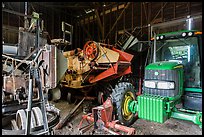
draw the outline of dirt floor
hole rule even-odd
[[[195,125],[191,122],[169,118],[165,123],[161,124],[144,120],[140,119],[137,120],[131,127],[135,128],[136,132],[135,135],[202,135],[202,129]],[[83,110],[84,106],[90,105],[93,102],[86,101],[85,100],[76,113],[76,116],[65,126],[62,129],[58,130],[54,130],[54,134],[57,135],[77,135],[81,134],[77,128],[77,127],[80,122],[81,121],[84,109]],[[63,100],[60,100],[60,101],[56,103],[52,102],[57,108],[61,110],[60,115],[62,120],[75,106],[74,104],[68,104],[68,102]],[[90,130],[82,134],[89,135],[94,135],[101,134],[112,135],[108,132],[102,131],[97,131],[93,133],[93,128],[90,129]],[[87,123],[85,121],[83,125]]]

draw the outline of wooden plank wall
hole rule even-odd
[[[202,2],[142,2],[144,3],[138,2],[131,2],[131,3],[128,8],[127,8],[123,14],[122,18],[119,19],[115,27],[114,28],[107,37],[107,38],[104,43],[108,43],[112,44],[116,43],[120,33],[122,33],[124,29],[128,31],[129,32],[133,32],[133,34],[141,40],[148,40],[148,28],[147,26],[149,23],[154,24],[160,23],[168,21],[186,17],[189,15],[202,14]],[[101,21],[104,17],[104,26],[105,38],[109,31],[119,16],[123,9],[118,7],[122,5],[113,5],[112,6],[104,10],[108,13],[103,16],[101,16]],[[81,26],[86,26],[92,27],[99,28],[95,18],[95,20],[93,21],[85,21],[85,25],[83,21],[77,24]],[[95,29],[95,31],[89,31],[90,35],[94,38],[91,38],[96,41],[105,41],[96,36],[99,30],[100,29]],[[78,37],[77,42],[77,46],[81,42],[80,46],[81,45],[83,45],[88,38],[86,33],[84,33],[83,37]],[[113,10],[115,6],[116,6],[117,10]],[[201,25],[201,29],[202,31],[202,27]],[[126,4],[125,2],[124,5]]]
[[[61,22],[64,21],[73,25],[74,27],[73,43],[72,48],[78,47],[82,48],[86,41],[91,40],[99,41],[112,44],[115,44],[125,29],[130,32],[140,40],[148,40],[149,37],[147,24],[154,24],[168,21],[176,19],[183,18],[189,15],[202,14],[202,2],[141,2],[130,2],[129,6],[124,10],[125,5],[126,7],[126,2],[122,3],[115,3],[115,4],[104,8],[98,11],[103,28],[104,34],[104,38],[107,38],[102,40],[102,34],[97,21],[96,17],[95,12],[89,14],[78,19],[70,16],[71,12],[67,10],[60,11],[56,9],[52,8],[47,8],[36,4],[28,10],[32,12],[33,8],[38,12],[43,14],[41,16],[44,21],[44,25],[49,34],[51,39],[56,38],[62,38]],[[2,19],[3,25],[10,26],[17,26],[15,27],[23,26],[23,18],[17,16],[2,12]],[[8,33],[4,36],[7,42],[8,41],[16,42],[16,37],[12,33]],[[19,7],[23,7],[24,3],[22,2],[16,2],[15,4],[19,5]],[[17,8],[16,11],[23,13],[24,9],[22,8]],[[122,11],[123,13],[120,19],[118,19]],[[202,22],[200,25],[202,31]],[[116,25],[113,27],[114,23]]]

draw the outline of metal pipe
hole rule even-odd
[[[38,18],[37,20],[36,24],[37,22],[37,28],[36,26],[37,32],[36,31],[37,35],[36,40],[37,41],[36,45],[37,47],[35,48],[39,48],[40,46],[39,42],[40,34],[40,20]]]
[[[135,130],[136,129],[128,127],[118,124],[117,124],[113,121],[111,122],[107,122],[106,127],[109,127],[117,129],[127,133],[129,134],[127,135],[134,134]],[[83,115],[82,118],[88,120],[92,122],[94,122],[94,118],[91,116]]]
[[[153,63],[157,62],[156,61],[156,33],[154,33],[154,40],[153,53]]]
[[[153,28],[158,27],[170,26],[169,25],[169,24],[173,24],[171,25],[175,24],[186,21],[186,18],[181,18],[183,19],[174,20],[166,22],[160,23],[153,25],[152,26],[152,31],[153,29]],[[202,13],[200,13],[196,15],[191,15],[193,19],[197,19],[201,18],[202,20]]]
[[[57,47],[55,45],[54,49],[55,51],[54,60],[55,64],[54,65],[55,73],[54,71],[55,76],[54,74],[55,78],[54,84],[55,86],[54,87],[58,86],[57,85],[58,76],[57,75]],[[51,63],[50,65],[52,65]]]
[[[33,61],[34,62],[36,62],[38,59],[40,55],[44,49],[40,49]]]
[[[28,55],[28,56],[23,59],[23,61],[27,62],[25,60],[27,59],[32,55],[38,50],[40,49],[38,48],[34,50]],[[19,66],[23,63],[25,63],[21,61],[16,67],[13,71],[14,73],[16,71]],[[11,75],[11,74],[10,73],[10,75]]]
[[[32,101],[33,87],[33,78],[31,73],[31,69],[30,68],[29,77],[29,91],[28,98],[27,113],[27,119],[25,133],[26,135],[30,134],[31,120],[31,111],[32,107],[31,109],[32,105]]]
[[[25,15],[27,15],[27,9],[28,5],[27,7],[28,3],[29,2],[25,2]],[[27,17],[24,18],[27,19]]]
[[[148,41],[150,42],[151,38],[151,26],[152,25],[148,24]],[[150,44],[150,43],[149,43],[149,44]]]
[[[104,130],[112,134],[113,135],[120,135],[120,134],[113,131],[105,127],[103,127],[103,131]]]
[[[187,24],[187,28],[188,30],[192,30],[192,21],[193,19],[189,16],[187,16],[187,21],[186,19]]]
[[[128,133],[128,135],[131,135],[135,133],[135,129],[133,128],[128,127],[118,124],[117,124],[114,122],[107,122],[107,126],[113,128],[113,129],[117,129],[124,132]]]
[[[152,63],[156,62],[156,33],[154,33],[154,37],[153,50],[153,58]]]
[[[43,124],[45,132],[49,132],[48,121],[47,120],[47,116],[45,104],[45,101],[42,89],[42,85],[41,80],[39,75],[39,70],[38,69],[35,71],[38,71],[37,73],[37,77],[36,80],[38,84],[39,92],[40,99],[42,103],[41,104],[41,111],[42,111],[44,126]]]
[[[20,16],[26,17],[29,18],[34,18],[32,16],[23,14],[12,10],[6,9],[3,8],[2,11],[5,12],[13,14]]]
[[[2,54],[2,56],[8,58],[6,59],[10,59],[21,62],[21,63],[25,63],[29,64],[31,61],[22,60],[16,59],[6,55]],[[15,67],[15,69],[16,69],[16,68]],[[14,71],[13,70],[13,72],[14,72]]]
[[[28,2],[25,2],[25,11],[24,24],[24,28],[28,29],[29,25],[29,24],[28,20],[26,16],[27,16],[28,6]]]

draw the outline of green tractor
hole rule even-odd
[[[145,66],[144,77],[142,87],[142,93],[138,95],[137,92],[131,83],[125,82],[120,83],[113,88],[112,97],[113,103],[115,106],[116,111],[118,120],[124,125],[129,126],[133,124],[138,118],[156,122],[160,123],[164,123],[168,118],[173,118],[190,121],[202,128],[202,77],[201,73],[202,61],[202,32],[197,31],[193,30],[183,30],[181,31],[173,32],[156,35],[151,39],[153,44],[150,49],[151,49],[151,56],[149,59],[149,65]]]

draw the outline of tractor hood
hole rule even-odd
[[[163,62],[158,62],[152,63],[148,65],[147,65],[145,69],[148,70],[172,70],[178,68],[182,68],[183,66],[181,63],[173,61],[161,61]]]

